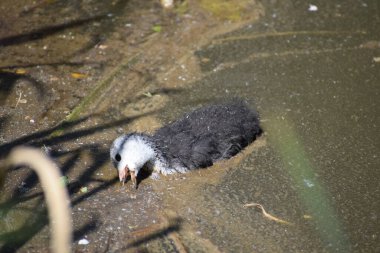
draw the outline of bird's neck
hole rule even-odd
[[[169,164],[163,156],[161,150],[157,147],[152,139],[149,135],[136,135],[135,137],[130,139],[128,143],[127,143],[129,151],[127,155],[127,160],[131,162],[136,167],[140,168],[145,165],[146,165],[152,170],[166,174],[169,169]]]
[[[140,168],[147,164],[153,164],[156,158],[156,153],[154,145],[149,136],[145,135],[139,135],[132,136],[124,145],[126,151],[124,155],[126,161],[128,161],[128,167],[133,168]]]

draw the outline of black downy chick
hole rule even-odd
[[[261,132],[258,114],[255,110],[251,109],[246,102],[240,101],[234,101],[229,103],[210,105],[200,108],[192,112],[185,114],[182,118],[159,129],[152,135],[141,133],[132,133],[120,136],[113,143],[110,150],[111,159],[115,167],[118,171],[120,180],[123,184],[129,174],[134,185],[137,189],[137,177],[144,164],[153,171],[153,177],[158,177],[158,172],[166,175],[178,172],[183,173],[193,169],[209,167],[215,162],[222,159],[227,159],[235,155],[245,147],[256,139]]]

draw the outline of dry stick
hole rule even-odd
[[[17,108],[17,107],[21,100],[22,92],[22,90],[19,95],[19,97],[16,104],[15,108]]]
[[[37,174],[41,183],[42,188],[44,192],[48,208],[50,224],[53,236],[52,237],[51,248],[54,253],[66,253],[71,252],[72,232],[72,222],[70,214],[69,197],[65,187],[60,182],[61,173],[55,164],[45,156],[43,152],[35,148],[19,147],[13,150],[7,159],[7,166],[16,166],[25,165],[32,168]]]
[[[247,207],[252,207],[252,206],[257,208],[261,211],[264,216],[265,217],[273,221],[278,222],[283,224],[292,225],[293,225],[292,223],[282,220],[267,213],[262,205],[257,203],[248,203],[250,204],[245,204],[242,206]]]

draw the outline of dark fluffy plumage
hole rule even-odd
[[[245,102],[239,101],[235,101],[229,103],[206,106],[184,115],[182,118],[157,130],[152,136],[142,133],[132,133],[118,137],[113,143],[110,150],[111,159],[119,174],[120,181],[124,182],[127,176],[131,176],[132,180],[137,187],[136,179],[142,167],[145,165],[158,173],[169,174],[177,172],[185,172],[192,169],[211,166],[216,161],[232,157],[254,140],[261,132],[258,115],[256,111],[250,108]]]
[[[239,101],[235,101],[229,103],[212,105],[200,108],[185,115],[180,119],[157,130],[153,136],[154,142],[161,152],[164,158],[172,165],[182,165],[188,169],[201,168],[211,166],[216,161],[232,157],[254,140],[261,131],[257,112],[249,107],[245,102]]]

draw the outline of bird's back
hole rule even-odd
[[[162,152],[164,157],[173,167],[180,166],[190,169],[207,167],[212,165],[217,160],[230,158],[254,140],[261,131],[257,112],[249,107],[245,102],[239,101],[236,101],[224,104],[219,104],[202,107],[190,113],[186,114],[180,119],[157,130],[153,137],[157,146]]]

